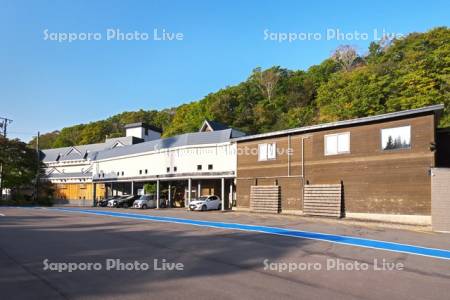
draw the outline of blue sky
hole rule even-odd
[[[0,0],[0,116],[13,119],[9,136],[29,140],[37,131],[46,132],[67,126],[102,119],[121,112],[142,109],[161,109],[200,99],[204,96],[221,88],[239,83],[248,77],[252,69],[258,66],[265,68],[276,65],[292,69],[306,69],[328,57],[339,44],[351,44],[364,52],[374,37],[374,30],[403,34],[415,31],[425,31],[437,26],[448,26],[450,6],[448,1],[303,1],[90,1],[34,1]],[[101,33],[101,40],[62,42],[45,39],[45,29],[50,33]],[[265,29],[270,33],[320,33],[320,39],[288,41],[265,40]],[[150,33],[149,40],[133,41],[106,40],[106,30],[111,28],[126,32]],[[182,41],[153,41],[153,30],[183,33]],[[327,39],[327,31],[353,34],[354,39],[340,40],[331,36]],[[357,40],[355,32],[368,33],[368,39],[362,37]]]

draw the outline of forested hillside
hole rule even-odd
[[[360,55],[350,46],[340,46],[330,58],[305,70],[289,70],[277,66],[266,70],[255,68],[247,80],[235,86],[230,86],[208,95],[201,100],[164,110],[143,110],[118,114],[105,120],[63,128],[63,130],[45,134],[40,139],[41,148],[48,148],[102,142],[106,136],[113,137],[124,135],[123,126],[128,123],[142,121],[164,128],[164,136],[197,130],[205,118],[219,121],[251,134],[344,119],[360,117],[413,108],[417,108],[433,104],[444,103],[446,108],[440,124],[441,128],[450,125],[450,28],[440,27],[425,33],[413,33],[402,39],[371,44],[366,54]]]

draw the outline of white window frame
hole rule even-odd
[[[271,143],[268,143],[258,144],[258,161],[263,161],[276,160],[277,156],[277,147],[275,142]],[[270,153],[273,155],[269,156],[269,147],[273,147],[273,151]],[[261,149],[265,149],[263,153],[262,153]]]
[[[412,129],[411,125],[403,125],[405,126],[400,126],[385,128],[381,128],[380,131],[380,146],[382,151],[384,152],[397,151],[406,150],[410,150],[412,147]],[[383,131],[388,130],[400,128],[405,128],[409,128],[409,147],[404,148],[388,149],[384,149],[383,144]]]
[[[341,132],[339,133],[324,135],[324,155],[327,156],[339,155],[343,154],[347,154],[351,153],[351,133],[349,132]],[[348,137],[348,151],[339,151],[339,136],[344,136],[342,135],[347,135]],[[328,153],[327,150],[327,138],[336,136],[336,152]]]

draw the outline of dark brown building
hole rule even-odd
[[[304,203],[312,198],[313,207],[320,212],[330,206],[340,210],[340,216],[347,216],[380,219],[387,217],[401,221],[421,223],[429,223],[431,211],[431,188],[430,169],[436,166],[437,162],[436,148],[445,142],[437,142],[437,125],[439,116],[443,109],[443,104],[423,108],[363,118],[249,136],[236,139],[238,155],[237,164],[237,208],[246,209],[256,208],[267,207],[278,212],[295,211],[301,212],[312,207],[304,207]],[[339,208],[331,201],[337,195],[336,187],[339,187]]]

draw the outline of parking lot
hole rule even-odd
[[[450,246],[450,235],[373,226],[363,226],[328,220],[318,220],[295,216],[261,215],[247,213],[211,211],[207,212],[190,212],[183,209],[138,210],[128,209],[90,208],[83,211],[29,208],[0,208],[0,268],[1,272],[0,285],[2,296],[8,299],[50,299],[99,298],[126,299],[171,298],[230,299],[234,298],[267,299],[281,298],[382,299],[446,299],[450,275],[450,260],[342,244],[331,242],[226,228],[208,226],[216,223],[265,226],[342,236],[347,236],[448,250]],[[71,271],[60,269],[70,263],[78,269]],[[97,215],[105,212],[124,213],[121,215]],[[90,264],[100,269],[81,270]],[[146,265],[150,266],[149,270],[136,269]]]

